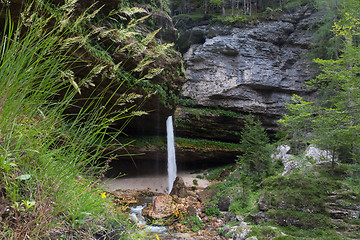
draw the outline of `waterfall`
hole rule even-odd
[[[169,116],[166,122],[167,132],[167,141],[168,161],[168,191],[169,195],[172,189],[173,185],[173,184],[177,174],[177,169],[176,164],[175,153],[174,138],[173,127],[172,116]]]

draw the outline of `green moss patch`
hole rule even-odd
[[[241,151],[240,146],[239,144],[220,142],[221,141],[216,141],[201,139],[196,139],[180,138],[176,138],[175,141],[177,147],[180,148],[190,148],[205,152],[212,151]]]

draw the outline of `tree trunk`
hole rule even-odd
[[[243,0],[243,5],[244,15],[246,15],[246,0]]]
[[[251,1],[252,0],[249,0],[249,6],[248,4],[249,10],[249,14],[251,17],[252,14]]]
[[[231,17],[235,16],[234,15],[235,1],[236,0],[231,0],[231,10],[232,8]]]

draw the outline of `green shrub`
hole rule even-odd
[[[191,217],[185,217],[183,221],[181,222],[186,226],[190,229],[190,230],[195,232],[203,229],[204,228],[204,224],[201,219],[197,216],[193,216]]]
[[[220,214],[220,210],[218,206],[216,205],[214,206],[208,207],[205,209],[205,213],[210,216],[220,216],[221,212]]]

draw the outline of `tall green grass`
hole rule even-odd
[[[106,158],[110,147],[119,132],[113,131],[110,126],[114,121],[126,117],[127,109],[113,113],[112,108],[103,107],[110,102],[104,102],[102,94],[86,99],[87,103],[74,115],[66,115],[65,110],[76,103],[74,97],[86,79],[75,81],[68,66],[74,60],[68,52],[62,50],[67,34],[51,16],[47,18],[37,16],[35,5],[28,8],[15,25],[8,11],[1,37],[0,57],[0,207],[8,210],[2,214],[2,220],[0,224],[0,239],[65,239],[69,238],[88,239],[96,232],[108,233],[120,239],[131,238],[131,229],[126,221],[114,211],[109,198],[103,198],[95,174],[101,174],[104,169],[98,163],[99,158]],[[120,87],[117,85],[114,96]]]

